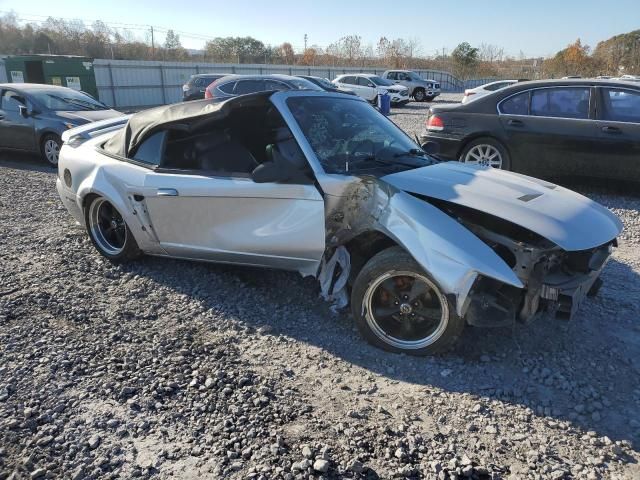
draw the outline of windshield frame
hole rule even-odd
[[[330,98],[342,102],[360,102],[364,105],[368,106],[365,100],[355,96],[348,96],[338,93],[325,92],[321,93],[298,91],[289,91],[285,92],[278,92],[270,97],[270,101],[278,108],[306,157],[317,179],[324,188],[321,178],[339,178],[366,175],[357,171],[334,172],[327,170],[289,107],[289,99],[296,97],[315,97]],[[422,150],[421,146],[404,131],[388,118],[376,111],[377,119],[382,122],[386,122],[406,141],[409,148],[419,150],[424,153],[421,157],[425,159],[425,165],[406,168],[407,170],[425,167],[440,161]],[[393,172],[387,171],[378,176],[382,177]],[[401,166],[403,162],[398,160],[397,165]]]

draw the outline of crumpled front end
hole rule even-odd
[[[597,293],[600,283],[599,276],[616,245],[616,237],[605,232],[603,243],[580,249],[566,249],[541,234],[530,230],[531,225],[546,225],[542,221],[522,224],[448,200],[400,190],[388,182],[370,177],[354,178],[349,182],[325,183],[325,209],[327,217],[327,248],[332,254],[339,245],[350,247],[353,240],[367,236],[367,242],[382,242],[383,246],[401,245],[436,282],[454,306],[458,316],[464,317],[469,324],[485,327],[507,326],[517,321],[529,322],[539,315],[550,312],[561,318],[572,318],[585,296]],[[552,230],[568,244],[580,244],[568,230],[572,225],[569,220],[564,224],[558,220],[554,225],[564,225],[567,230]],[[613,221],[596,209],[594,216],[597,220]],[[357,272],[359,263],[355,257],[350,268]],[[369,232],[377,232],[383,235],[383,239]],[[544,219],[544,212],[538,212],[539,216]]]
[[[522,282],[524,288],[517,288],[480,275],[468,295],[465,315],[468,323],[477,326],[490,327],[511,325],[514,321],[530,322],[537,316],[546,312],[553,314],[558,318],[569,319],[574,315],[585,297],[596,295],[602,282],[599,277],[616,244],[616,238],[594,248],[572,251],[566,251],[544,238],[513,223],[465,207],[431,199],[430,202],[457,220],[491,248],[509,266]]]

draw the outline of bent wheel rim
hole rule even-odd
[[[89,213],[89,224],[91,232],[95,242],[102,251],[110,255],[116,255],[122,252],[126,243],[127,237],[127,231],[125,223],[122,217],[112,204],[104,199],[100,198],[92,202]]]
[[[368,326],[379,339],[391,346],[401,349],[410,350],[420,349],[430,346],[440,338],[448,325],[449,312],[446,299],[433,282],[423,275],[409,271],[388,272],[375,279],[368,287],[363,300]]]
[[[471,148],[466,154],[464,158],[464,163],[486,166],[496,168],[502,168],[502,157],[499,150],[495,146],[487,144],[480,144]]]
[[[59,152],[59,144],[54,140],[50,139],[45,142],[44,146],[44,150],[45,156],[48,162],[56,166],[58,162]]]

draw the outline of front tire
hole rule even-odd
[[[43,158],[49,165],[53,167],[57,167],[59,156],[60,149],[62,145],[62,140],[58,135],[52,134],[46,134],[41,141],[41,154]]]
[[[85,210],[85,223],[91,241],[100,254],[113,262],[125,262],[139,257],[141,252],[132,233],[118,210],[104,197],[94,196],[88,200]]]
[[[364,338],[373,345],[389,351],[419,356],[429,355],[448,350],[459,337],[464,327],[464,320],[457,316],[454,307],[437,284],[406,251],[399,247],[393,247],[380,252],[368,261],[357,276],[353,288],[351,298],[352,311],[357,327]]]
[[[425,91],[423,88],[416,88],[413,93],[413,97],[416,102],[423,102],[427,99]]]
[[[472,141],[466,145],[461,154],[458,160],[464,163],[476,165],[488,166],[505,170],[510,170],[511,166],[509,153],[502,143],[490,137],[482,137]]]

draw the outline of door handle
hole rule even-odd
[[[510,119],[507,123],[511,126],[515,126],[517,127],[524,126],[524,124],[522,121],[514,119]]]
[[[158,188],[157,192],[157,196],[177,196],[179,195],[177,190],[172,188]]]
[[[601,130],[605,133],[612,134],[617,134],[621,133],[621,130],[617,127],[608,126],[604,126]]]

